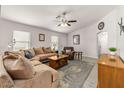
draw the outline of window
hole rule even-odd
[[[51,48],[57,50],[58,50],[58,46],[59,40],[57,39],[60,39],[56,36],[52,36],[51,39]]]
[[[18,51],[20,49],[26,49],[30,48],[30,33],[28,32],[18,31],[14,31],[13,34],[13,41],[15,41],[15,45],[14,43],[13,48],[14,51]]]

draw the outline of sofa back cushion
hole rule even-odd
[[[14,83],[12,79],[9,75],[4,67],[2,55],[0,55],[0,88],[4,88],[5,86],[5,88],[14,87]]]
[[[74,48],[72,47],[64,47],[63,51],[64,50],[69,50],[74,51]]]
[[[27,79],[32,78],[34,74],[32,66],[28,63],[26,59],[20,55],[14,54],[11,54],[4,56],[4,65],[6,69],[10,76],[14,79]]]
[[[44,52],[42,48],[41,47],[39,48],[33,48],[35,52],[36,55],[43,54]]]
[[[71,49],[66,49],[65,52],[67,53],[71,53]]]
[[[46,47],[43,47],[43,51],[46,53],[52,53],[53,52],[50,47],[44,48]]]

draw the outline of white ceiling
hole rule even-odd
[[[54,31],[56,31],[64,33],[68,33],[68,32],[77,30],[93,23],[94,22],[96,22],[106,15],[108,13],[113,10],[113,9],[118,6],[114,6],[110,5],[111,6],[103,5],[84,5],[2,5],[1,8],[1,16],[7,19],[14,21],[20,22],[26,24],[40,27],[48,29]],[[70,27],[59,27],[57,26],[58,22],[55,21],[57,16],[63,12],[65,11],[68,12],[66,17],[70,20],[72,19],[76,19],[77,21],[77,23],[72,23]]]

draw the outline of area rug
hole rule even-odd
[[[68,65],[65,66],[59,69],[58,68],[59,76],[59,83],[60,81],[59,87],[62,88],[81,88],[88,77],[88,76],[92,69],[94,65],[93,63],[78,61],[69,61]]]

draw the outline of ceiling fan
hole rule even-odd
[[[68,13],[64,12],[62,14],[57,16],[56,18],[58,22],[61,22],[56,26],[63,26],[61,27],[71,26],[71,23],[77,22],[77,20],[67,20],[66,18],[66,14]]]

